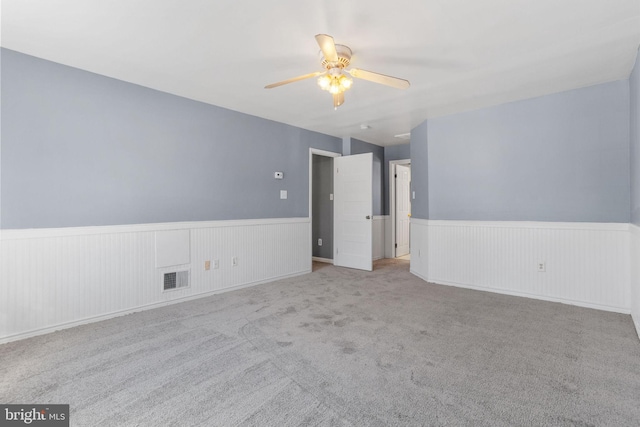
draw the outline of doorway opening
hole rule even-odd
[[[309,214],[311,222],[310,235],[312,261],[326,263],[333,264],[334,211],[333,206],[333,158],[341,156],[341,154],[327,151],[310,148],[309,169]],[[312,269],[316,270],[312,262]]]
[[[389,187],[390,191],[389,208],[390,212],[391,232],[391,249],[392,258],[410,259],[410,229],[411,207],[411,163],[409,158],[402,160],[395,160],[389,162],[390,180]]]

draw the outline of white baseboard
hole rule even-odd
[[[172,300],[149,304],[130,309],[122,310],[55,325],[29,331],[0,338],[0,344],[25,339],[74,327],[110,319],[157,308],[180,303],[242,289],[292,277],[298,276],[310,273],[310,269],[300,272],[234,286],[218,290],[205,292],[191,295]]]
[[[621,308],[589,303],[585,303],[580,301],[563,299],[532,294],[516,291],[507,290],[461,283],[447,282],[439,282],[429,281],[429,283],[433,283],[438,285],[455,287],[475,290],[500,294],[528,298],[545,301],[554,302],[594,309],[625,314],[630,314],[630,310]]]
[[[333,259],[324,258],[320,257],[315,257],[315,256],[311,258],[313,259],[311,260],[315,261],[325,263],[333,264]]]
[[[417,270],[410,269],[410,273],[418,277],[426,282],[428,282],[428,281],[427,277],[416,271]]]

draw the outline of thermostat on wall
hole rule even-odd
[[[275,172],[274,175],[275,179],[283,179],[283,172]]]

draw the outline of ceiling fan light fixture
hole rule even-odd
[[[318,78],[317,82],[320,88],[324,90],[329,91],[333,95],[340,94],[351,88],[352,84],[352,79],[348,76],[340,72],[331,72],[328,74],[326,74]]]
[[[343,89],[346,90],[350,89],[352,85],[353,81],[351,78],[343,74],[343,75],[340,76],[340,84]]]
[[[318,78],[317,82],[321,89],[325,90],[329,90],[329,86],[331,85],[331,77],[327,75],[323,75]]]

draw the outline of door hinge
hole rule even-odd
[[[397,178],[398,175],[396,174],[395,173],[394,178]]]
[[[396,244],[395,242],[395,248],[399,247],[398,246],[397,242]]]

